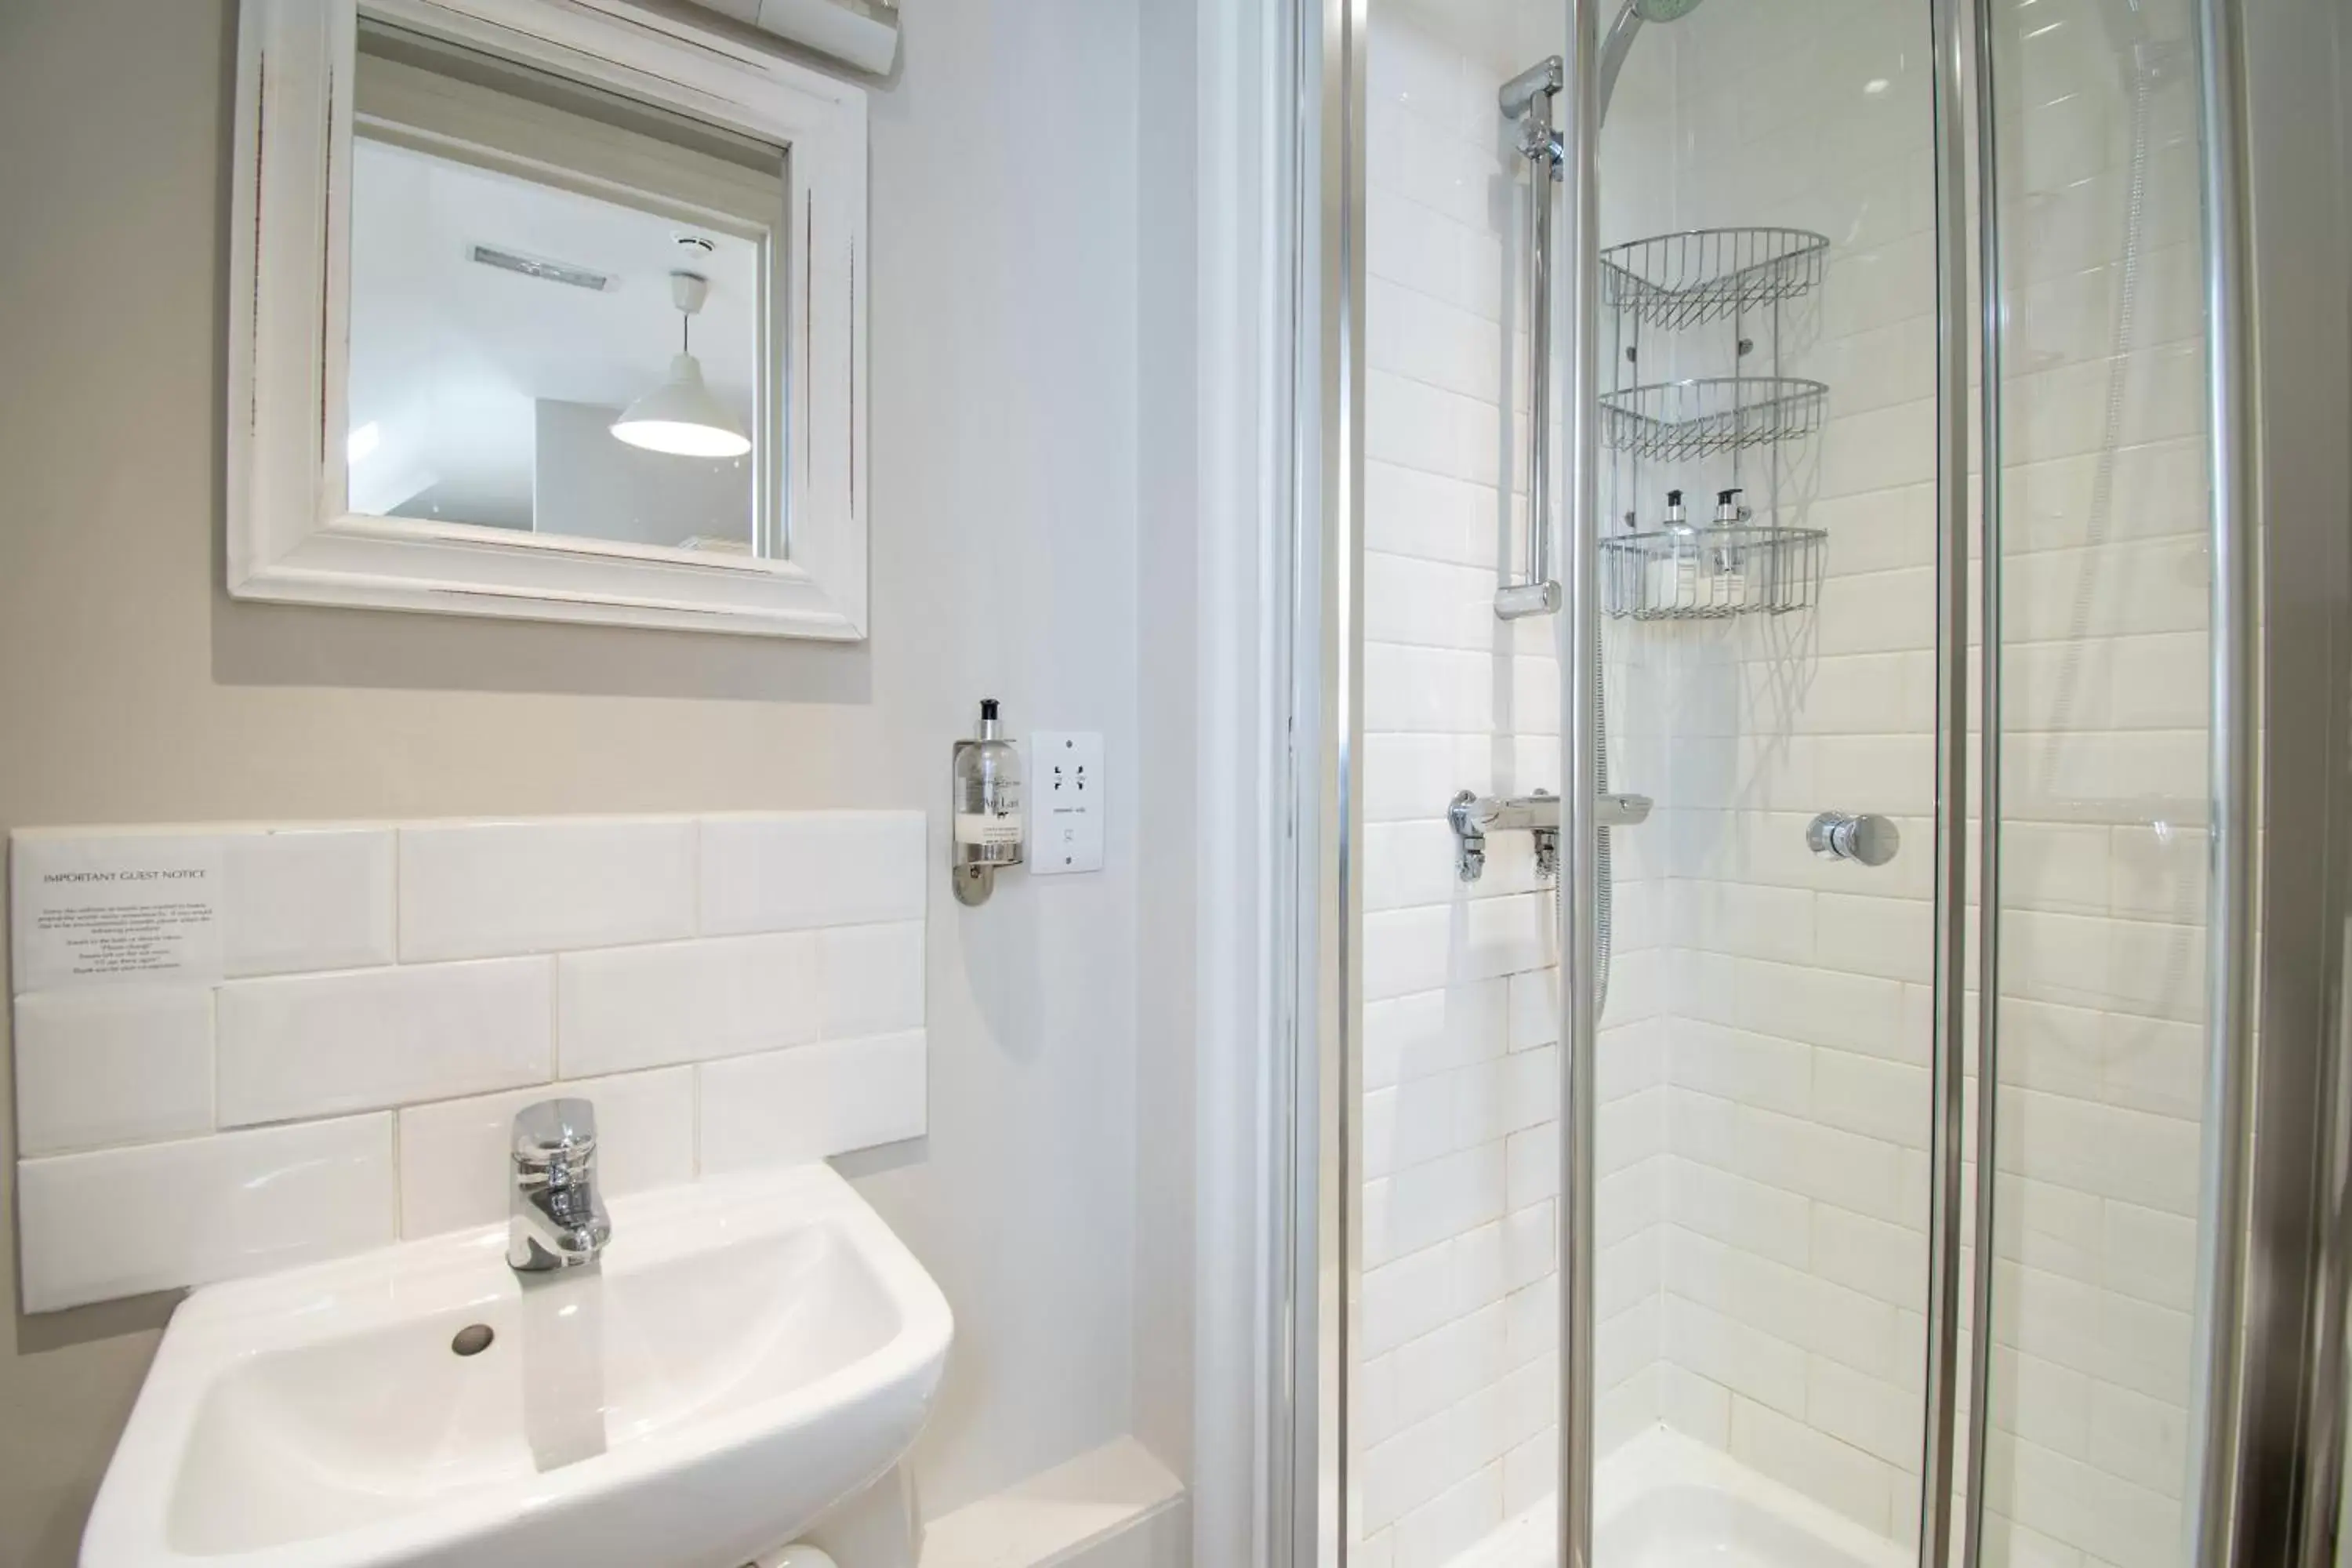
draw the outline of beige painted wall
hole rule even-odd
[[[938,804],[949,741],[983,692],[1004,697],[1013,725],[1104,729],[1113,773],[1108,873],[1010,886],[979,915],[936,896],[930,963],[934,1132],[916,1149],[868,1157],[852,1172],[940,1279],[960,1320],[949,1384],[919,1467],[928,1509],[945,1510],[1129,1428],[1133,1357],[1136,904],[1130,790],[1137,757],[1137,9],[1099,0],[906,0],[904,65],[873,103],[873,641],[853,648],[230,604],[219,588],[225,175],[234,0],[7,0],[0,18],[0,825]],[[171,1303],[159,1298],[35,1320],[14,1312],[13,1119],[0,1124],[0,1564],[68,1564],[88,1504]]]

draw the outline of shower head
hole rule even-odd
[[[1698,7],[1704,0],[1626,0],[1602,42],[1598,70],[1598,92],[1600,117],[1604,121],[1616,83],[1633,42],[1645,22],[1671,23],[1682,19]]]

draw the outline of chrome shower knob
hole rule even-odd
[[[1883,866],[1894,858],[1900,847],[1899,830],[1892,820],[1882,816],[1826,812],[1817,815],[1807,826],[1807,845],[1817,857],[1836,860],[1853,860],[1870,868]]]

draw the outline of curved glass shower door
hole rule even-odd
[[[1939,410],[1936,151],[1929,15],[1919,0],[1634,5],[1600,18],[1590,79],[1611,91],[1597,151],[1597,237],[1580,225],[1572,155],[1580,79],[1559,0],[1367,0],[1365,17],[1362,547],[1362,980],[1349,1442],[1350,1562],[1423,1567],[1554,1563],[1563,1473],[1582,1473],[1599,1563],[1895,1564],[1916,1556],[1926,1380],[1937,943]],[[1580,777],[1562,710],[1596,661],[1571,654],[1597,632],[1595,843],[1589,910],[1595,954],[1590,1227],[1567,1212],[1578,1084],[1563,1082],[1560,888],[1574,879],[1576,815],[1557,805]],[[1578,244],[1597,247],[1594,550],[1544,558],[1546,533],[1563,539],[1578,479],[1574,269]],[[1591,1362],[1562,1447],[1563,1274],[1589,1235]]]
[[[1987,695],[1998,756],[1998,949],[1991,1365],[1983,1479],[1985,1560],[2158,1568],[2184,1561],[2197,1378],[2199,1246],[2211,1237],[2200,1173],[2208,1089],[2213,648],[2212,493],[2208,473],[2206,254],[2196,44],[2189,5],[2043,0],[1987,10],[1994,222],[1981,264],[1995,303],[1992,524],[1998,685]]]
[[[2210,1360],[2200,1304],[2233,1289],[2213,1214],[2231,1211],[2240,1071],[2245,931],[2205,872],[2211,855],[2238,886],[2248,827],[2220,616],[2245,578],[2209,472],[2214,237],[2189,0],[1333,0],[1326,19],[1342,199],[1328,204],[1347,300],[1325,345],[1347,438],[1325,449],[1338,505],[1324,560],[1342,984],[1328,1079],[1341,1099],[1336,1365],[1343,1425],[1322,1475],[1339,1514],[1324,1560],[1408,1568],[1999,1563],[2153,1568],[2186,1562]]]

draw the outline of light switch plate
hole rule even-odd
[[[1034,877],[1100,871],[1104,857],[1104,818],[1103,739],[1099,732],[1035,731],[1031,733],[1028,785],[1030,806],[1029,873]]]

